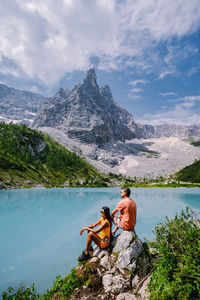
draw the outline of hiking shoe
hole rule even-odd
[[[94,250],[92,246],[91,245],[89,251],[94,251]],[[82,251],[82,255],[84,253],[86,249]]]
[[[81,261],[79,262],[87,260],[92,257],[90,256],[89,252],[87,255],[85,252],[85,250],[83,254],[82,252],[82,254],[78,259],[78,261]]]

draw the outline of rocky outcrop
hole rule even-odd
[[[97,246],[94,250],[92,259],[88,260],[87,265],[82,265],[77,268],[77,274],[84,274],[84,269],[86,268],[91,270],[91,274],[88,281],[88,286],[83,286],[83,288],[77,290],[75,294],[69,299],[115,299],[119,300],[126,299],[144,299],[149,293],[142,291],[142,297],[139,292],[144,282],[149,276],[152,267],[151,264],[151,258],[146,244],[141,241],[135,234],[134,232],[128,231],[124,231],[112,241],[112,250],[100,250]]]
[[[0,84],[0,121],[7,122],[8,122],[12,121],[19,124],[20,123],[24,123],[28,125],[31,125],[39,109],[44,98],[43,96],[35,93],[33,93],[26,91],[14,89],[2,84]]]

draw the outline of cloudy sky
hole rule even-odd
[[[200,0],[194,0],[37,0],[0,0],[0,83],[10,86],[37,92],[46,96],[53,95],[60,86],[70,88],[83,80],[85,72],[91,67],[95,67],[98,83],[102,85],[109,84],[115,100],[132,114],[136,122],[155,124],[169,123],[186,124],[200,123]]]

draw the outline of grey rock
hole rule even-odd
[[[116,300],[134,300],[139,299],[137,297],[128,293],[123,293],[119,294],[116,298]]]
[[[137,237],[133,231],[123,231],[118,237],[114,248],[112,252],[119,256],[118,257],[117,262],[117,266],[122,273],[124,269],[126,269],[130,271],[134,271],[136,267],[136,261],[139,256],[143,250],[143,242]]]
[[[106,270],[111,271],[111,266],[108,256],[109,255],[105,255],[100,261],[100,265]]]
[[[110,273],[111,274],[106,274],[102,277],[102,281],[104,289],[106,293],[109,292],[110,292],[112,284],[113,275]]]
[[[115,246],[113,250],[113,253],[118,253],[120,251],[128,248],[132,241],[136,239],[134,232],[130,231],[122,231],[122,232],[117,238],[115,242],[116,245]]]
[[[124,250],[120,252],[117,263],[119,269],[121,270],[126,269],[130,271],[134,271],[136,267],[136,261],[132,261],[134,260],[131,258],[133,253],[130,248],[125,250]]]
[[[196,136],[200,136],[200,124],[196,125],[185,126],[185,125],[168,124],[158,125],[156,126],[150,125],[144,124],[146,125],[140,125],[139,128],[137,126],[137,130],[136,134],[138,137],[147,138],[158,138],[165,137],[165,138],[169,137],[173,137],[186,138]]]
[[[118,275],[114,276],[111,274],[105,274],[103,277],[103,281],[102,279],[104,289],[106,293],[111,293],[116,294],[124,290],[128,287],[130,287],[130,282],[129,278],[124,279],[122,275]]]
[[[5,186],[1,181],[0,184],[0,190],[5,188]]]
[[[135,288],[137,287],[140,281],[140,279],[138,275],[135,275],[135,276],[132,281],[132,287]]]
[[[91,263],[95,263],[99,261],[98,257],[95,256],[91,258],[90,261]]]
[[[24,124],[31,125],[41,105],[44,98],[44,96],[34,93],[9,87],[3,84],[0,84],[0,121],[11,122],[9,121],[14,121],[19,124],[23,123]]]

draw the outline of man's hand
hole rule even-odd
[[[115,208],[110,215],[111,215],[112,218],[114,218],[114,216],[118,210],[119,209]]]

